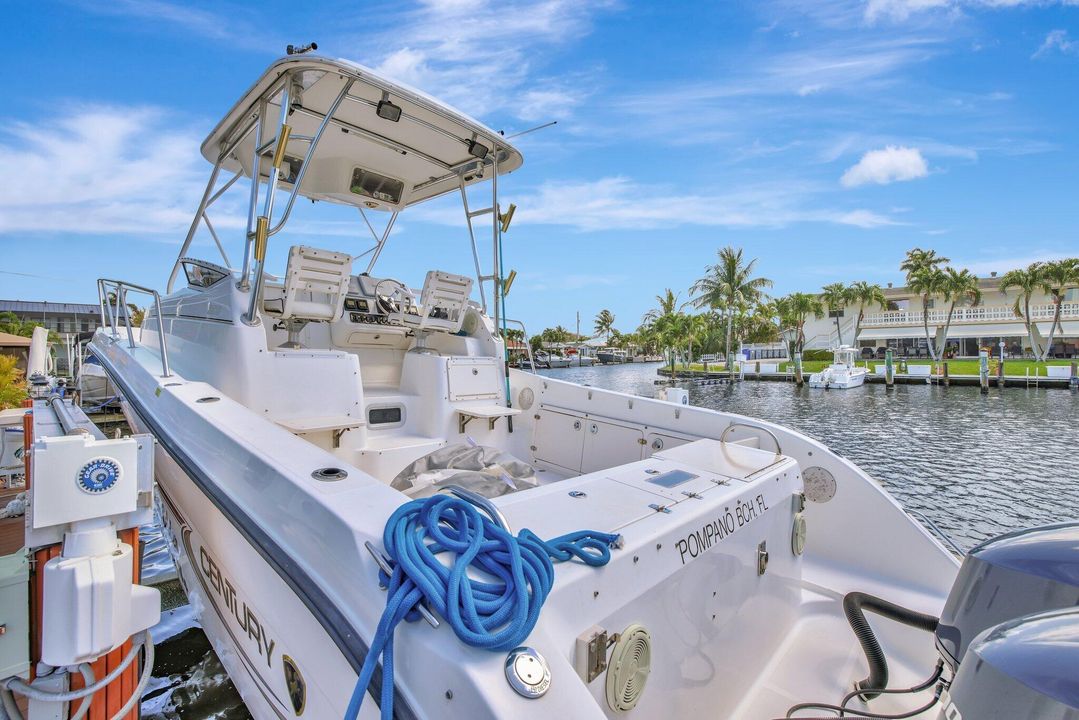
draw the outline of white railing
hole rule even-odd
[[[982,305],[974,307],[956,307],[952,317],[952,324],[962,324],[1004,322],[1017,322],[1021,320],[1014,313],[1011,305]],[[923,324],[923,311],[890,311],[866,315],[861,327],[884,327]],[[1030,306],[1031,317],[1037,321],[1052,321],[1055,311],[1055,306],[1051,304],[1039,304]],[[1079,302],[1064,302],[1061,307],[1061,320],[1079,319]],[[936,308],[928,310],[928,322],[932,325],[943,325],[947,320],[948,308]]]

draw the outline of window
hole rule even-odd
[[[1065,291],[1064,296],[1064,302],[1079,302],[1079,288],[1070,288]]]

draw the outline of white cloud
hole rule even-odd
[[[391,77],[417,87],[479,116],[503,110],[524,121],[564,118],[587,94],[578,89],[586,86],[577,79],[542,78],[543,67],[553,48],[576,40],[590,33],[594,15],[613,6],[612,0],[516,0],[504,3],[491,0],[426,0],[417,9],[393,16],[392,28],[375,37],[376,50],[363,59]],[[365,26],[360,46],[371,45],[370,28]],[[343,37],[337,42],[346,47],[352,40]]]
[[[884,184],[900,181],[907,181],[924,177],[928,174],[928,166],[920,151],[916,148],[889,146],[882,149],[866,152],[857,164],[847,169],[840,181],[844,187],[855,187],[869,183]]]
[[[62,109],[56,120],[35,123],[23,122],[9,123],[0,139],[0,152],[10,167],[18,168],[18,182],[10,182],[0,198],[0,233],[43,231],[62,231],[82,233],[134,233],[142,235],[174,234],[187,228],[210,168],[196,151],[200,138],[190,130],[165,127],[168,116],[160,109],[143,107],[86,106]],[[227,225],[229,221],[220,217],[217,226]]]
[[[899,224],[887,216],[865,209],[820,208],[819,186],[794,182],[753,185],[726,192],[721,191],[679,195],[669,187],[636,183],[627,177],[607,177],[596,180],[550,180],[531,190],[517,190],[513,198],[519,206],[514,221],[515,225],[551,225],[569,227],[583,232],[652,230],[691,226],[739,228],[781,228],[800,223],[826,223],[867,229]],[[431,205],[416,207],[413,217],[443,224],[460,224],[460,210],[456,207]]]
[[[936,10],[942,10],[954,15],[958,14],[964,9],[1004,9],[1022,7],[1039,7],[1053,5],[1079,5],[1079,0],[868,0],[865,6],[864,17],[867,22],[872,23],[884,18],[899,22],[905,21],[915,15]]]
[[[1058,51],[1065,54],[1079,54],[1079,40],[1069,40],[1067,30],[1057,29],[1049,32],[1041,45],[1032,57],[1037,58],[1054,51]]]
[[[989,259],[973,259],[966,261],[959,259],[953,260],[952,265],[959,268],[965,268],[980,276],[988,276],[993,272],[1000,274],[1019,268],[1025,268],[1035,262],[1043,262],[1059,260],[1068,257],[1075,257],[1075,253],[1066,253],[1041,249],[1022,255],[1003,256]]]

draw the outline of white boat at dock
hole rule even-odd
[[[212,131],[201,147],[213,170],[163,296],[127,282],[99,280],[104,328],[93,338],[93,351],[119,389],[131,428],[152,434],[165,536],[200,622],[255,720],[294,718],[539,718],[675,720],[775,718],[802,701],[846,702],[853,717],[860,711],[934,719],[936,681],[975,666],[933,632],[959,571],[959,559],[860,468],[809,436],[771,422],[688,405],[591,387],[506,367],[501,241],[509,223],[497,193],[524,158],[507,138],[443,103],[347,61],[297,55],[275,61]],[[460,194],[478,278],[416,266],[413,285],[379,274],[378,260],[399,214],[434,197]],[[289,215],[299,197],[353,206],[367,219],[380,210],[387,219],[371,250],[287,245]],[[237,233],[241,263],[200,258],[193,239],[229,186],[243,181],[229,198],[247,197],[248,228]],[[139,291],[153,295],[138,340],[120,306]],[[601,362],[625,362],[625,352],[606,348],[596,355]],[[869,628],[862,608],[891,617]],[[286,265],[271,276],[267,258],[287,255]],[[488,192],[489,208],[475,207],[478,185]],[[923,683],[922,693],[877,693]],[[491,238],[475,242],[489,213]]]
[[[861,386],[865,382],[868,371],[865,367],[857,367],[856,362],[857,354],[855,349],[846,345],[835,348],[833,352],[833,363],[822,370],[811,375],[808,383],[810,388],[839,389],[848,389]]]

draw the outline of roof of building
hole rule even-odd
[[[0,332],[0,347],[29,347],[31,343],[31,338],[16,335],[8,333]]]
[[[101,312],[99,305],[83,303],[65,303],[34,301],[8,300],[0,300],[0,312],[12,312],[16,314],[88,314],[97,315]]]

